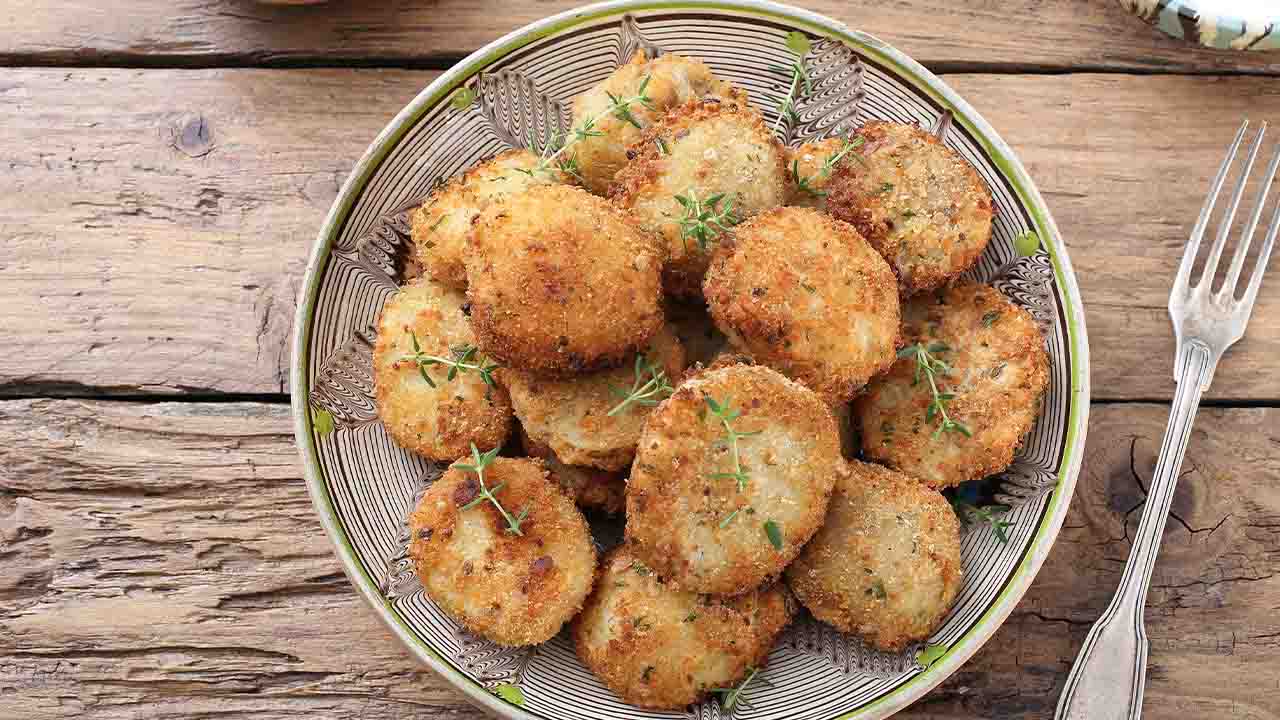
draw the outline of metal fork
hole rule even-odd
[[[1198,283],[1190,285],[1190,277],[1205,230],[1229,170],[1235,160],[1249,123],[1247,119],[1241,126],[1219,170],[1186,247],[1168,304],[1177,339],[1175,377],[1178,383],[1164,439],[1137,534],[1116,595],[1087,636],[1062,692],[1055,717],[1059,720],[1137,720],[1141,714],[1148,646],[1143,623],[1147,590],[1194,419],[1203,393],[1208,389],[1221,355],[1244,334],[1280,225],[1280,206],[1275,212],[1244,294],[1236,300],[1236,287],[1280,161],[1280,151],[1272,161],[1220,291],[1212,292],[1212,284],[1235,216],[1267,127],[1264,122],[1252,144]]]

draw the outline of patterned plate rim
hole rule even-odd
[[[313,245],[298,300],[291,354],[291,385],[294,428],[310,496],[348,578],[393,633],[422,661],[463,692],[469,701],[498,716],[525,719],[533,716],[495,696],[450,667],[433,648],[416,640],[379,591],[376,581],[361,568],[322,478],[309,404],[309,344],[320,283],[334,244],[368,182],[388,154],[423,114],[448,98],[466,80],[503,57],[535,41],[582,24],[635,11],[712,9],[760,16],[848,44],[888,68],[954,114],[954,121],[964,126],[1006,178],[1029,213],[1047,251],[1065,301],[1071,388],[1065,450],[1058,471],[1059,479],[1035,536],[1010,581],[982,617],[925,670],[888,694],[832,720],[884,718],[911,704],[952,674],[990,638],[1016,606],[1040,568],[1061,527],[1079,473],[1088,418],[1090,396],[1088,342],[1078,287],[1058,229],[1036,186],[1016,156],[994,129],[957,93],[920,64],[881,40],[819,14],[765,0],[612,0],[560,13],[518,29],[478,50],[442,74],[391,120],[356,164],[331,207]]]

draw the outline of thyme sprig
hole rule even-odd
[[[496,497],[496,493],[506,484],[502,481],[492,488],[486,487],[484,471],[492,464],[500,449],[496,447],[485,453],[481,454],[473,442],[471,446],[473,463],[469,464],[459,463],[455,465],[458,469],[469,472],[473,472],[478,476],[479,488],[477,497],[473,499],[461,507],[459,511],[466,511],[482,502],[488,501],[496,508],[507,523],[507,531],[518,536],[523,536],[521,525],[528,515],[530,509],[528,505],[515,516],[510,514]]]
[[[523,173],[531,175],[537,172],[548,172],[553,165],[560,170],[581,180],[581,171],[575,155],[564,156],[565,151],[577,143],[592,137],[604,135],[597,127],[598,123],[611,115],[638,128],[643,127],[632,111],[631,106],[638,104],[647,109],[657,111],[652,100],[645,92],[651,76],[646,75],[641,81],[634,95],[620,96],[606,91],[610,104],[602,111],[588,118],[579,125],[572,128],[567,137],[561,135],[549,139],[545,146],[537,167],[530,169],[518,169]],[[531,136],[530,148],[536,146]]]
[[[997,504],[977,506],[958,498],[952,498],[952,506],[961,522],[966,525],[976,521],[989,525],[1000,544],[1007,544],[1009,539],[1007,531],[1015,523],[1003,519],[1011,508],[1006,505]]]
[[[741,683],[731,688],[714,688],[710,691],[717,696],[722,712],[727,713],[732,713],[736,707],[741,706],[748,707],[744,694],[747,688],[760,672],[760,668],[752,667]]]
[[[686,195],[674,195],[675,200],[683,207],[683,214],[678,220],[682,239],[687,251],[690,239],[695,240],[700,250],[706,251],[710,242],[724,234],[738,222],[733,209],[733,198],[726,198],[725,193],[718,193],[703,199],[698,198],[695,191],[691,188]],[[722,200],[723,206],[719,207]]]
[[[723,402],[718,402],[712,397],[708,395],[703,397],[711,412],[724,428],[725,438],[720,441],[730,449],[734,468],[732,472],[719,472],[711,473],[707,476],[714,479],[730,478],[736,481],[739,492],[745,491],[749,477],[741,462],[739,446],[739,439],[755,435],[763,431],[740,432],[733,425],[733,421],[740,417],[741,412],[731,407],[731,399],[728,395]]]
[[[477,346],[471,345],[463,345],[452,349],[452,357],[443,357],[424,352],[414,332],[410,331],[413,354],[406,357],[417,365],[420,375],[427,384],[433,388],[437,386],[428,373],[427,368],[436,365],[443,365],[449,368],[445,381],[453,381],[460,373],[477,372],[484,383],[491,388],[495,386],[492,371],[498,369],[498,365],[479,355]]]
[[[614,416],[622,412],[632,405],[654,406],[663,398],[672,394],[674,390],[662,366],[649,360],[644,352],[636,355],[634,367],[634,381],[630,390],[611,386],[612,393],[621,398],[620,402],[607,412],[607,416]]]
[[[777,118],[771,130],[776,132],[785,118],[793,122],[799,122],[799,117],[794,104],[801,89],[806,95],[812,91],[811,81],[805,63],[805,56],[811,51],[811,43],[805,35],[797,31],[793,31],[787,34],[786,46],[796,57],[789,66],[773,65],[768,66],[771,71],[787,74],[791,76],[788,92],[780,104]]]
[[[812,175],[802,177],[799,173],[799,158],[793,159],[791,171],[793,180],[798,190],[817,198],[824,198],[829,194],[824,190],[817,187],[813,184],[825,180],[830,177],[836,166],[848,153],[864,144],[865,140],[861,135],[850,138],[846,138],[843,146],[837,153],[827,158],[817,172]]]
[[[941,420],[933,434],[935,439],[945,432],[958,432],[967,437],[972,437],[972,431],[963,423],[952,419],[947,412],[947,403],[955,397],[953,393],[939,391],[936,379],[938,375],[948,375],[951,371],[950,365],[936,356],[951,349],[943,342],[933,342],[928,345],[918,342],[904,348],[898,352],[898,358],[914,358],[916,363],[912,385],[918,385],[923,376],[927,381],[932,395],[925,417],[926,423],[933,423],[936,417]]]

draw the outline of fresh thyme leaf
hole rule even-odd
[[[722,529],[728,526],[733,519],[738,515],[740,511],[739,509],[736,509],[727,516],[720,522],[718,527]]]
[[[882,580],[876,578],[866,590],[866,594],[874,597],[877,599],[884,599],[888,596]]]
[[[455,110],[464,110],[476,100],[477,94],[472,88],[464,87],[457,92],[449,102]]]
[[[428,232],[434,232],[444,220],[446,220],[449,214],[450,213],[442,213],[436,220],[435,222],[428,227]]]
[[[827,158],[817,172],[813,175],[802,177],[799,174],[798,159],[793,159],[791,171],[792,179],[798,190],[814,197],[821,198],[826,197],[828,193],[824,190],[815,187],[815,183],[829,178],[837,165],[848,153],[864,144],[866,140],[861,136],[845,139],[845,143],[839,151]]]
[[[998,311],[989,311],[982,316],[982,325],[985,327],[991,327],[1002,314]]]
[[[727,396],[723,402],[717,402],[711,395],[707,395],[703,397],[711,412],[724,428],[725,434],[724,443],[730,449],[734,465],[733,472],[718,472],[710,473],[708,477],[714,479],[732,478],[736,481],[739,492],[745,491],[749,477],[741,462],[739,443],[741,438],[759,434],[762,431],[740,432],[731,423],[740,416],[740,412],[731,407],[731,398]]]
[[[812,294],[816,292],[816,287],[807,283],[801,280],[799,284],[800,284],[803,289]]]
[[[645,353],[639,353],[636,357],[634,368],[634,381],[630,391],[611,386],[611,391],[623,400],[608,411],[607,416],[614,416],[622,412],[632,405],[651,406],[656,405],[660,399],[671,395],[674,391],[662,367],[648,359]]]
[[[933,342],[927,346],[919,342],[904,348],[897,353],[899,358],[915,358],[913,385],[917,385],[923,377],[927,380],[932,395],[932,399],[926,410],[925,419],[927,423],[933,423],[936,418],[941,420],[933,434],[935,439],[945,432],[957,432],[967,437],[972,437],[972,431],[963,423],[953,419],[947,414],[946,403],[955,398],[955,394],[940,391],[937,385],[936,376],[949,374],[950,366],[934,355],[950,351],[950,347],[943,342]]]
[[[641,80],[634,95],[620,96],[607,92],[610,101],[609,106],[599,113],[586,119],[579,125],[571,129],[572,138],[558,138],[546,145],[537,165],[533,170],[525,171],[528,175],[534,172],[549,172],[553,166],[581,181],[582,176],[575,156],[566,152],[574,145],[588,138],[601,136],[605,134],[596,128],[598,122],[608,117],[615,117],[631,124],[638,128],[642,126],[631,110],[631,106],[638,104],[650,110],[654,109],[652,99],[645,93],[651,76],[647,75]],[[532,142],[530,148],[534,148]]]
[[[771,65],[770,69],[777,72],[790,74],[791,78],[787,93],[779,106],[777,118],[772,128],[772,132],[777,132],[784,118],[794,123],[799,121],[799,116],[794,104],[799,92],[810,93],[812,89],[811,82],[804,60],[811,49],[811,43],[807,37],[797,31],[793,31],[787,35],[786,46],[796,56],[790,67]]]
[[[665,141],[661,136],[655,137],[655,142],[659,150],[662,155],[669,155],[670,151]]]
[[[683,212],[678,220],[681,237],[686,249],[689,249],[689,239],[695,240],[699,249],[705,252],[712,241],[717,239],[739,222],[733,211],[733,198],[726,199],[725,193],[714,194],[704,199],[699,199],[694,190],[690,189],[687,195],[674,195],[674,199],[681,205]],[[723,199],[724,207],[718,207]]]
[[[699,615],[697,612],[691,612],[684,618],[683,622],[689,623],[693,622],[698,619]]]
[[[446,358],[424,352],[414,332],[409,331],[413,353],[405,358],[414,362],[417,366],[420,375],[427,384],[434,388],[436,384],[427,372],[427,368],[436,365],[442,365],[448,368],[445,380],[452,381],[459,375],[474,371],[489,388],[496,386],[491,373],[500,367],[478,354],[478,348],[473,345],[462,346],[451,349],[452,357]]]
[[[646,576],[650,575],[652,571],[639,561],[634,561],[632,565],[633,571],[642,576]]]
[[[1037,252],[1041,244],[1040,236],[1033,230],[1027,230],[1015,237],[1014,242],[1015,249],[1019,256],[1026,257],[1033,255]]]
[[[763,527],[769,541],[774,548],[780,552],[783,548],[783,538],[781,529],[778,523],[771,519],[764,521]]]
[[[654,666],[646,666],[642,672],[641,679],[642,682],[648,683],[655,668]]]
[[[477,475],[479,487],[478,496],[461,507],[459,511],[465,511],[484,501],[488,501],[496,508],[507,523],[507,531],[518,536],[522,536],[521,524],[527,517],[530,508],[526,506],[517,516],[512,516],[496,497],[496,493],[502,488],[505,483],[500,483],[492,488],[487,487],[485,480],[485,471],[493,462],[501,448],[496,447],[482,454],[472,442],[471,447],[473,462],[468,464],[459,463],[455,464],[456,468],[465,472],[472,472]]]
[[[881,185],[879,190],[880,194],[887,194],[892,192],[895,186],[891,183],[886,182]]]
[[[976,506],[958,498],[952,498],[951,503],[957,516],[963,524],[967,525],[974,521],[981,522],[990,526],[998,541],[1002,544],[1008,544],[1007,529],[1015,524],[1003,519],[1005,515],[1011,508],[1006,505],[996,504],[981,506]]]
[[[525,700],[522,690],[516,685],[512,683],[502,683],[492,688],[492,692],[504,701],[517,706],[524,706]]]
[[[918,664],[925,668],[929,667],[947,653],[948,647],[944,645],[936,645],[930,644],[917,653],[915,659]]]
[[[790,31],[786,37],[786,45],[789,50],[797,55],[805,55],[809,53],[811,49],[811,43],[808,37],[798,31]]]
[[[732,688],[714,688],[711,692],[717,695],[722,712],[731,713],[738,705],[745,705],[744,692],[759,673],[759,668],[752,667],[742,682]]]
[[[334,416],[327,410],[314,407],[311,408],[311,417],[314,429],[316,434],[323,437],[333,432],[335,428]]]

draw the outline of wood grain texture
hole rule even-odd
[[[580,0],[400,0],[396,2],[335,1],[310,7],[279,7],[241,0],[114,0],[110,2],[41,0],[25,3],[8,0],[0,8],[7,30],[0,38],[0,61],[7,64],[156,65],[297,64],[430,64],[437,68],[523,25],[586,4]],[[1114,69],[1153,72],[1280,72],[1280,62],[1274,54],[1213,51],[1189,46],[1167,37],[1123,10],[1115,0],[972,0],[950,3],[916,0],[886,3],[869,0],[796,0],[793,4],[825,15],[886,40],[937,70],[1036,68],[1041,69]]]
[[[314,234],[347,172],[382,125],[436,75],[432,72],[388,70],[77,70],[8,70],[0,81],[0,162],[10,191],[0,194],[0,335],[33,352],[0,353],[0,394],[185,393],[275,393],[287,391],[288,337],[299,282]],[[1208,183],[1241,116],[1280,117],[1280,86],[1265,78],[1141,77],[1118,75],[1022,76],[953,75],[948,80],[980,110],[1019,153],[1055,213],[1080,278],[1093,350],[1094,398],[1121,399],[1168,398],[1172,391],[1173,338],[1165,307],[1172,274]],[[1280,352],[1280,270],[1264,287],[1247,337],[1224,358],[1210,398],[1269,402],[1280,399],[1280,375],[1269,371]]]
[[[425,717],[476,720],[482,717],[442,680],[410,658],[350,588],[315,517],[298,469],[285,405],[24,400],[0,402],[0,685],[5,697],[0,717],[39,720],[72,716],[104,720],[211,717],[252,720],[312,717],[395,718]],[[1193,438],[1150,598],[1148,628],[1152,644],[1146,718],[1274,718],[1280,716],[1274,659],[1280,628],[1273,601],[1280,591],[1280,500],[1271,489],[1280,479],[1280,409],[1204,410]],[[918,718],[1047,718],[1087,626],[1108,601],[1129,546],[1166,417],[1161,405],[1096,405],[1083,474],[1065,529],[1029,594],[993,640],[960,672],[903,715]]]

